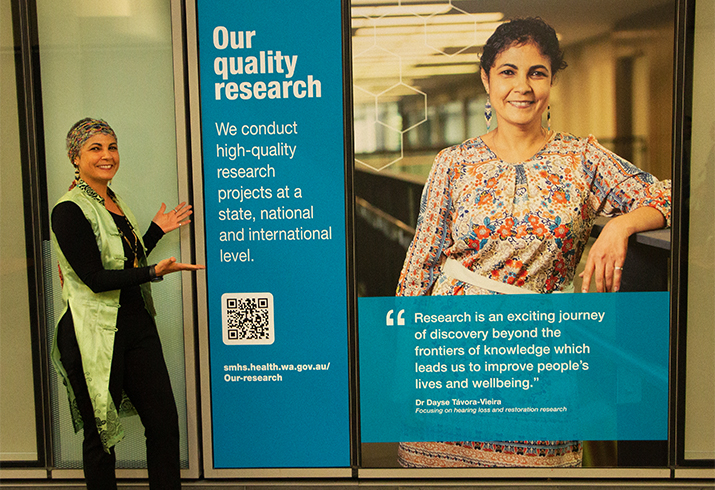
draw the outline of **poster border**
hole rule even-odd
[[[346,296],[347,316],[347,343],[344,354],[348,357],[348,409],[349,467],[316,467],[306,468],[296,467],[256,468],[218,468],[214,466],[208,311],[208,284],[205,274],[197,278],[196,308],[197,312],[196,321],[197,325],[201,406],[201,419],[203,459],[203,473],[205,477],[270,478],[354,478],[357,464],[356,438],[359,431],[354,425],[357,402],[354,398],[354,389],[357,385],[356,348],[356,306],[353,255],[354,209],[353,186],[353,163],[354,159],[352,118],[352,71],[351,56],[350,5],[349,0],[340,0],[341,28],[343,138],[345,220]],[[202,111],[200,89],[198,21],[198,0],[189,0],[185,5],[186,59],[187,68],[189,130],[192,137],[191,154],[193,187],[195,242],[195,260],[199,263],[206,263],[206,231],[204,196]]]

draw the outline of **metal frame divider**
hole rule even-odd
[[[695,35],[696,0],[678,0],[676,16],[674,107],[673,134],[673,184],[672,271],[671,322],[673,326],[671,334],[672,343],[671,354],[671,404],[669,408],[670,418],[670,464],[674,478],[715,478],[715,459],[685,459],[686,394],[687,375],[688,285],[689,238],[691,169],[690,148],[692,143],[693,87],[693,70]]]
[[[45,188],[45,161],[40,71],[39,66],[39,44],[37,36],[36,0],[14,0],[11,4],[13,20],[13,33],[16,49],[15,62],[22,172],[27,260],[28,264],[28,290],[33,293],[29,298],[33,373],[36,422],[37,460],[32,462],[2,462],[2,477],[19,472],[12,467],[43,466],[47,469],[52,463],[52,436],[50,428],[49,387],[49,354],[44,341],[47,337],[45,306],[43,256],[43,241],[49,240],[49,218],[47,214],[47,196]],[[33,475],[37,471],[47,474],[45,470],[31,470]]]

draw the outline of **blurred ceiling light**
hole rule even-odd
[[[438,66],[433,65],[427,66],[407,65],[402,67],[402,78],[425,78],[436,75],[463,74],[478,73],[478,67],[477,60],[473,59],[471,63],[450,64],[446,64]],[[369,65],[354,66],[354,78],[357,80],[383,79],[391,67],[385,64],[376,63]],[[393,70],[392,74],[389,78],[399,79],[399,74]]]
[[[432,76],[467,74],[478,74],[476,63],[470,65],[466,64],[422,67],[412,67],[407,72],[407,77],[418,78],[428,78]]]
[[[655,38],[660,34],[659,31],[655,30],[642,29],[640,30],[626,30],[614,31],[611,35],[611,39],[623,40]],[[560,39],[557,33],[557,37]]]
[[[352,37],[370,37],[389,38],[395,36],[407,36],[420,34],[424,35],[426,31],[424,25],[411,25],[409,26],[396,26],[388,27],[366,28],[360,28],[355,31]],[[471,32],[475,32],[474,24],[458,24],[452,25],[447,29],[444,29],[445,32]],[[493,29],[483,31],[491,33]],[[435,31],[430,27],[430,33]],[[475,30],[481,32],[482,29]]]
[[[500,23],[504,16],[504,14],[499,12],[494,13],[458,14],[440,15],[436,15],[428,18],[428,22],[431,24],[442,24],[463,23],[473,21],[479,24],[486,23]]]
[[[437,15],[430,17],[421,17],[414,15],[409,15],[396,17],[366,18],[362,17],[356,18],[352,17],[352,27],[355,28],[379,26],[400,26],[413,25],[436,24],[445,25],[468,24],[472,25],[486,23],[490,25],[499,21],[503,18],[503,14],[499,13],[488,13],[486,14],[459,14]]]
[[[441,55],[433,55],[428,57],[424,57],[415,65],[422,67],[450,65],[477,64],[479,63],[479,56],[475,53],[461,53],[450,57],[448,57]]]
[[[425,4],[405,5],[365,6],[351,7],[352,17],[358,17],[362,16],[367,17],[400,16],[413,14],[422,15],[428,15],[444,13],[448,12],[452,7],[448,3],[444,4]]]
[[[475,40],[474,31],[454,32],[447,31],[445,32],[431,32],[427,34],[424,32],[420,32],[390,36],[378,36],[378,45],[389,51],[398,51],[405,47],[412,45],[418,50],[425,46],[436,48],[441,48],[477,46],[482,46],[490,36],[491,32],[478,32]],[[364,38],[369,39],[369,35]]]

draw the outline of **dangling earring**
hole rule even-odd
[[[550,131],[551,131],[551,119],[550,104],[547,108],[547,130]]]
[[[485,110],[484,114],[486,125],[486,130],[489,131],[491,126],[492,112],[492,107],[490,102],[489,95],[486,100],[485,106]]]
[[[74,179],[68,189],[68,190],[72,190],[78,183],[79,178],[79,169],[77,165],[73,164],[75,169],[74,172]]]

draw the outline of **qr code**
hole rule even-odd
[[[271,293],[224,293],[222,297],[222,320],[223,342],[227,345],[265,345],[274,343],[274,314],[273,297]]]

